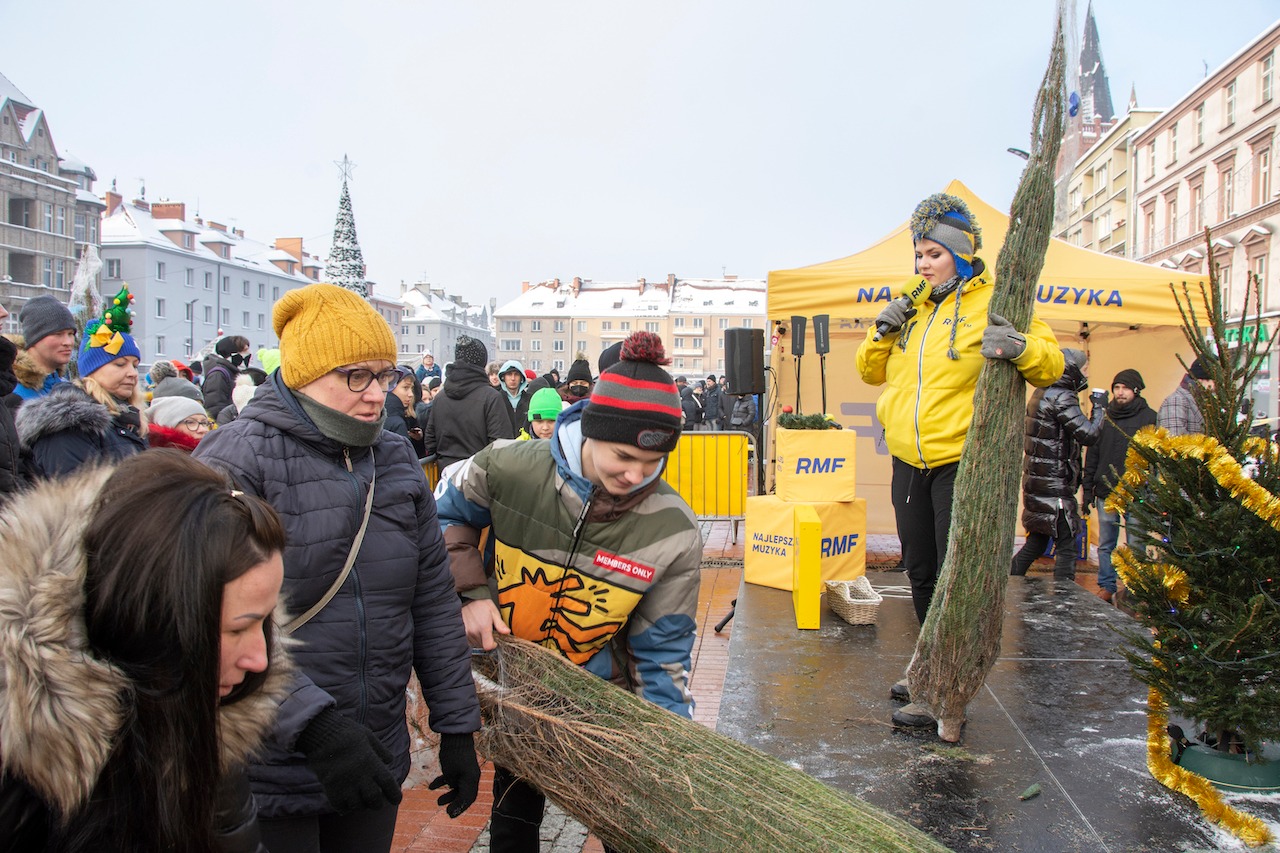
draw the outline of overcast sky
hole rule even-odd
[[[1023,165],[1006,147],[1027,147],[1033,97],[1046,63],[1055,7],[1050,0],[871,2],[856,0],[655,0],[644,2],[521,0],[362,0],[222,0],[216,3],[127,0],[0,0],[0,70],[47,114],[55,143],[96,169],[101,194],[114,178],[129,199],[145,177],[148,200],[173,199],[265,242],[279,236],[304,236],[308,250],[323,257],[329,250],[340,185],[335,161],[347,154],[356,164],[351,190],[360,243],[377,292],[397,296],[399,281],[427,280],[472,300],[514,298],[522,280],[581,277],[602,280],[748,276],[853,254],[904,221],[918,200],[958,177],[996,207],[1007,208]],[[1094,5],[1115,106],[1123,111],[1132,85],[1142,107],[1167,107],[1277,19],[1276,0],[1098,0]]]

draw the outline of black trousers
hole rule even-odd
[[[1053,537],[1055,544],[1055,559],[1054,578],[1074,580],[1076,556],[1076,538],[1072,523],[1068,520],[1064,511],[1059,510],[1056,522],[1056,532]],[[1011,575],[1018,576],[1025,575],[1031,564],[1044,553],[1051,537],[1047,534],[1036,532],[1028,532],[1025,544],[1012,560]]]
[[[399,804],[389,804],[380,809],[360,810],[340,815],[336,814],[278,819],[259,819],[263,842],[269,853],[350,853],[354,851],[377,853],[391,850]]]
[[[523,781],[510,771],[494,764],[493,807],[490,824],[490,853],[540,853],[540,829],[545,809],[545,796],[533,786]],[[605,845],[605,853],[615,853],[614,849]]]
[[[902,550],[902,558],[911,587],[913,602],[918,620],[923,624],[946,553],[951,517],[953,492],[958,462],[924,471],[894,457],[891,492],[897,530]]]

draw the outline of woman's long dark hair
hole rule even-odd
[[[221,620],[224,585],[283,549],[286,539],[278,516],[265,501],[235,492],[229,478],[175,450],[150,450],[120,463],[102,490],[84,537],[87,558],[85,620],[91,653],[119,668],[132,683],[128,714],[88,804],[64,826],[66,848],[89,850],[107,843],[112,849],[214,851],[216,796],[221,775],[218,726]],[[223,703],[238,701],[258,689],[267,675],[252,672]],[[271,619],[265,625],[268,655],[272,644]]]

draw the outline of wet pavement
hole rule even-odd
[[[971,705],[960,744],[943,744],[932,730],[893,729],[888,719],[898,704],[889,699],[889,686],[903,675],[914,648],[918,626],[902,572],[871,571],[867,577],[885,596],[875,626],[850,626],[823,607],[822,627],[812,631],[796,630],[789,592],[744,584],[739,594],[716,730],[772,754],[839,789],[852,793],[920,827],[956,851],[1042,851],[1046,853],[1246,849],[1230,835],[1207,824],[1193,802],[1160,786],[1146,769],[1146,688],[1131,678],[1128,665],[1117,651],[1121,630],[1135,630],[1138,623],[1076,584],[1034,575],[1009,581],[1000,658]],[[1240,806],[1274,825],[1280,821],[1280,799],[1251,798]],[[1042,793],[1023,802],[1018,797],[1036,783]]]

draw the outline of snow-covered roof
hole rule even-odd
[[[225,265],[236,264],[246,268],[270,271],[274,275],[293,278],[301,283],[309,283],[313,280],[298,270],[291,275],[268,262],[278,255],[288,255],[271,246],[249,238],[232,236],[213,229],[207,229],[176,219],[153,219],[149,212],[130,204],[123,204],[102,221],[101,238],[103,248],[142,244],[155,246]],[[190,249],[178,246],[162,231],[177,231],[200,234]],[[225,258],[205,244],[211,243],[229,244],[233,247],[229,258]]]
[[[105,202],[94,193],[88,190],[81,188],[77,188],[76,192],[77,202],[83,204],[90,204],[105,208]]]
[[[93,180],[97,179],[96,173],[91,167],[71,154],[67,153],[59,156],[59,167],[62,171],[71,173],[84,175]]]
[[[479,327],[487,320],[486,309],[483,305],[460,304],[446,296],[414,287],[408,289],[401,298],[404,306],[404,322],[421,322],[444,321]]]
[[[44,115],[43,110],[36,108],[31,111],[20,121],[18,129],[23,138],[29,146],[33,139]]]
[[[6,101],[11,101],[29,108],[35,108],[34,103],[26,96],[2,73],[0,73],[0,107]]]
[[[704,314],[714,313],[765,314],[766,284],[763,280],[728,279],[677,279],[672,293],[665,282],[598,282],[581,279],[576,296],[572,283],[544,282],[532,286],[515,299],[499,307],[494,313],[495,317],[588,316],[661,317],[671,313]]]

